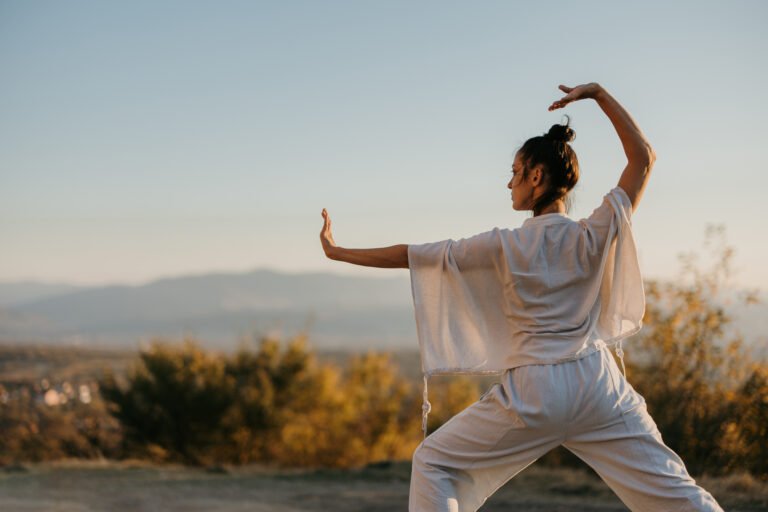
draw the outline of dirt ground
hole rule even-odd
[[[17,512],[165,511],[258,512],[296,512],[313,511],[334,512],[407,510],[410,465],[406,463],[384,463],[359,470],[281,471],[260,467],[215,468],[201,469],[170,466],[161,467],[129,462],[65,462],[4,468],[0,473],[0,510]],[[518,511],[541,512],[623,511],[628,510],[601,480],[582,470],[556,469],[533,466],[518,475],[489,499],[481,510],[485,512]],[[745,474],[719,479],[697,479],[729,512],[768,510],[768,485]]]

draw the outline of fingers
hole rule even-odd
[[[569,103],[566,101],[561,100],[559,101],[553,102],[548,109],[548,111],[552,111],[563,107]]]
[[[331,232],[331,220],[327,211],[324,207],[322,211],[322,216],[324,219],[324,223],[320,233],[321,244],[326,255],[331,259],[335,259],[330,252],[337,247]]]
[[[323,234],[330,231],[331,225],[331,220],[325,207],[322,211],[322,215],[324,219],[324,224],[322,229],[321,232]]]
[[[566,100],[567,96],[559,100],[555,101],[548,107],[548,111],[552,111],[561,108],[565,107],[571,100]],[[561,90],[566,93],[570,93],[574,89],[568,86],[561,84],[557,87]]]

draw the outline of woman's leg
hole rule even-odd
[[[551,418],[558,418],[566,402],[552,395],[553,382],[544,382],[552,377],[543,365],[538,371],[525,366],[508,372],[478,401],[451,419],[424,440],[414,452],[410,487],[409,508],[410,512],[474,512],[502,485],[537,459],[562,443],[564,436],[559,421],[549,422]],[[558,428],[552,428],[552,424],[559,424]]]
[[[688,473],[683,462],[678,455],[664,444],[655,423],[647,411],[645,401],[631,386],[620,372],[610,353],[606,350],[603,357],[606,373],[610,379],[613,392],[595,397],[597,401],[603,401],[607,412],[599,423],[583,424],[583,428],[571,430],[563,444],[593,468],[632,511],[723,511],[709,493],[697,485]]]

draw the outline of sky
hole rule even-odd
[[[760,1],[526,2],[349,1],[211,2],[181,1],[0,1],[0,282],[29,280],[87,285],[140,284],[162,277],[257,269],[385,277],[408,272],[351,265],[326,259],[319,242],[323,207],[330,213],[336,244],[346,247],[379,247],[462,238],[497,227],[516,228],[532,213],[513,211],[507,185],[515,152],[527,139],[570,117],[581,173],[569,217],[586,218],[617,183],[626,161],[618,136],[598,104],[587,99],[550,113],[546,107],[564,95],[557,87],[597,81],[630,112],[656,151],[657,161],[632,224],[644,278],[670,279],[680,274],[680,253],[701,252],[707,225],[722,225],[733,253],[734,284],[768,289],[768,245],[764,211],[768,109],[765,100],[768,4]]]

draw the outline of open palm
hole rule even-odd
[[[571,102],[583,99],[590,98],[594,99],[600,88],[599,84],[592,82],[593,83],[583,84],[572,88],[564,85],[559,85],[559,89],[568,94],[562,98],[552,103],[548,108],[549,112],[564,107]]]
[[[331,231],[331,220],[329,215],[325,207],[322,211],[322,215],[324,219],[324,223],[320,235],[321,242],[324,252],[328,255],[333,247],[337,247]]]

